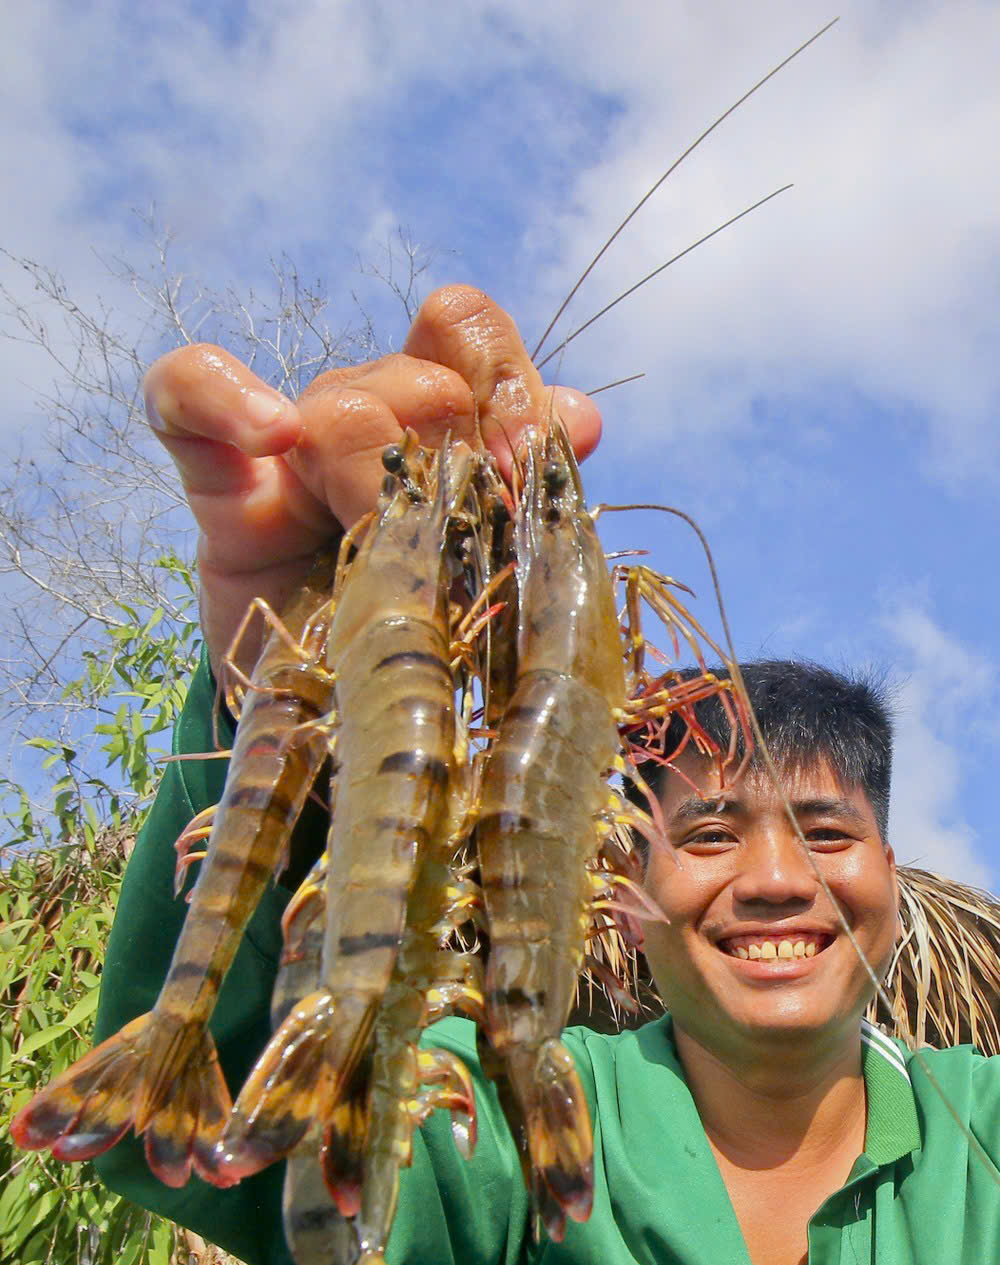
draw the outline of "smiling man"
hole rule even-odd
[[[668,838],[649,852],[646,883],[667,921],[645,923],[646,952],[669,1013],[636,1032],[608,1037],[577,1028],[567,1034],[594,1121],[594,1208],[587,1223],[570,1222],[563,1242],[533,1241],[531,1203],[495,1090],[479,1072],[473,1026],[446,1019],[428,1039],[455,1052],[474,1070],[480,1138],[471,1161],[458,1156],[445,1112],[435,1112],[417,1136],[388,1255],[392,1265],[481,1265],[520,1262],[668,1265],[974,1265],[1000,1260],[1000,1065],[967,1048],[929,1055],[933,1073],[961,1124],[979,1140],[977,1152],[908,1053],[861,1019],[874,987],[843,925],[879,974],[888,964],[896,933],[896,885],[887,831],[891,728],[876,692],[822,669],[778,662],[747,667],[750,694],[809,851],[802,848],[775,787],[755,760],[740,781],[722,790],[712,766],[690,753],[660,788]],[[479,292],[452,286],[424,304],[401,356],[323,376],[292,406],[217,348],[185,348],[157,363],[146,381],[151,421],[177,463],[201,531],[199,553],[206,652],[175,733],[177,752],[204,752],[212,746],[213,675],[252,595],[281,604],[322,539],[373,504],[382,475],[381,451],[411,425],[431,445],[447,431],[469,436],[476,424],[509,470],[509,442],[551,405],[510,318]],[[152,1006],[166,973],[186,906],[173,896],[174,842],[193,814],[218,799],[222,777],[216,761],[172,763],[130,863],[108,952],[98,1032],[104,1038]],[[281,1165],[222,1192],[192,1181],[172,1190],[153,1181],[131,1135],[97,1163],[109,1185],[191,1227],[255,1265],[288,1265],[280,1212]],[[280,916],[290,893],[268,889],[222,987],[211,1026],[227,1081],[238,1088],[268,1035],[268,1004],[280,949]],[[601,420],[584,396],[557,389],[555,404],[581,457],[597,443]],[[298,869],[318,851],[322,834],[298,832]],[[724,723],[709,701],[699,708],[706,730]]]
[[[672,1020],[672,1041],[753,1261],[798,1262],[807,1258],[806,1224],[824,1201],[846,1183],[865,1147],[868,1104],[862,1054],[865,1042],[898,1073],[904,1062],[898,1050],[875,1030],[862,1028],[862,1016],[875,990],[858,949],[881,980],[890,961],[896,936],[898,903],[893,852],[885,842],[892,736],[886,710],[874,688],[812,665],[769,661],[744,666],[743,675],[767,744],[784,777],[779,791],[756,752],[743,778],[720,793],[718,771],[710,760],[686,752],[679,760],[679,774],[660,779],[667,846],[649,851],[646,884],[667,920],[646,926],[645,955]],[[724,748],[728,724],[715,699],[699,705],[699,722]],[[806,848],[787,813],[788,799]]]

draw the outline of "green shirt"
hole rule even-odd
[[[477,1086],[479,1145],[468,1163],[456,1151],[445,1112],[435,1112],[415,1140],[414,1166],[403,1174],[400,1204],[388,1254],[394,1265],[482,1265],[519,1262],[670,1265],[750,1265],[744,1241],[677,1057],[669,1015],[636,1031],[608,1037],[577,1027],[564,1036],[578,1066],[594,1118],[595,1192],[593,1215],[584,1225],[569,1223],[564,1243],[532,1242],[530,1209],[514,1148],[492,1087],[479,1071],[472,1024],[448,1019],[428,1031],[429,1043],[451,1048],[469,1065]],[[819,1207],[809,1224],[809,1265],[982,1265],[1000,1258],[1000,1059],[986,1059],[969,1046],[924,1054],[950,1105],[991,1158],[980,1161],[909,1052],[867,1024],[861,1033],[868,1114],[865,1148],[845,1186]],[[169,765],[158,798],[129,865],[107,956],[98,1025],[99,1040],[153,1006],[188,906],[173,897],[174,841],[193,814],[218,799],[225,770],[222,761],[186,761]],[[290,1265],[280,1218],[281,1164],[228,1190],[213,1190],[194,1177],[181,1191],[164,1187],[148,1174],[139,1143],[130,1136],[96,1163],[111,1188],[189,1227],[253,1265]],[[280,945],[279,918],[289,894],[272,886],[262,899],[223,987],[211,1027],[231,1089],[237,1089],[269,1035],[267,1011]],[[174,739],[177,752],[209,751],[213,685],[204,664],[196,675]]]

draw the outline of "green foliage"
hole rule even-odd
[[[174,616],[167,618],[164,605],[117,602],[115,609],[120,621],[109,626],[102,651],[84,650],[80,673],[65,685],[62,696],[67,705],[88,709],[95,718],[90,727],[105,761],[101,772],[74,747],[54,737],[35,736],[24,744],[43,753],[40,771],[48,780],[46,808],[40,810],[27,789],[8,778],[0,778],[0,794],[5,800],[0,815],[6,826],[5,846],[13,849],[60,845],[80,840],[91,846],[102,824],[118,830],[127,819],[135,829],[152,796],[159,776],[158,763],[167,752],[166,740],[183,704],[186,683],[197,662],[200,632],[196,616],[196,584],[191,566],[169,552],[157,560],[164,591],[169,589]]]
[[[42,1154],[20,1154],[8,1139],[9,1119],[37,1090],[89,1049],[105,942],[109,933],[123,862],[122,838],[106,831],[98,840],[15,858],[3,875],[0,897],[0,1167],[0,1261],[3,1265],[82,1262],[99,1265],[126,1260],[168,1262],[175,1246],[173,1228],[103,1189],[88,1164],[63,1165]]]
[[[145,610],[120,604],[127,621],[110,632],[105,654],[85,653],[81,675],[66,687],[66,698],[108,700],[103,719],[95,725],[109,769],[106,777],[82,774],[76,749],[50,738],[33,738],[29,743],[44,753],[43,768],[52,776],[49,807],[39,810],[24,787],[5,779],[8,847],[0,857],[0,1123],[0,1265],[187,1265],[189,1260],[222,1261],[220,1254],[197,1255],[189,1238],[169,1223],[104,1190],[89,1164],[61,1164],[44,1153],[21,1154],[9,1139],[9,1121],[32,1095],[90,1048],[103,959],[126,856],[150,800],[157,777],[153,736],[167,734],[177,717],[197,652],[197,623],[185,619],[166,621],[161,607]],[[160,563],[193,605],[194,587],[190,569],[173,557]]]

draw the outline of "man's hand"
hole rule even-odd
[[[472,441],[477,415],[483,437],[507,478],[512,466],[512,449],[525,425],[545,420],[554,389],[556,408],[581,459],[595,449],[602,428],[599,412],[586,396],[567,388],[545,388],[510,317],[479,290],[457,285],[436,291],[419,310],[401,354],[319,375],[295,404],[270,388],[224,350],[205,344],[178,349],[157,361],[146,374],[145,395],[150,423],[175,461],[200,531],[198,555],[203,633],[215,671],[251,598],[258,595],[279,609],[307,569],[315,550],[341,526],[348,527],[375,505],[383,474],[381,452],[411,426],[426,446],[438,446],[447,433]],[[240,661],[253,660],[254,648],[248,643]]]

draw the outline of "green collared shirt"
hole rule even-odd
[[[446,1113],[435,1112],[415,1140],[413,1167],[403,1174],[399,1211],[389,1249],[391,1265],[536,1265],[631,1265],[749,1265],[748,1251],[676,1054],[669,1015],[635,1032],[607,1036],[572,1028],[564,1037],[578,1065],[594,1118],[595,1194],[593,1215],[583,1226],[570,1222],[563,1244],[532,1240],[530,1207],[512,1142],[492,1088],[479,1071],[472,1024],[449,1019],[429,1030],[427,1042],[455,1050],[472,1068],[477,1090],[480,1142],[468,1163],[455,1150]],[[1000,1259],[1000,1058],[986,1059],[970,1047],[923,1053],[954,1112],[986,1152],[977,1156],[911,1054],[867,1024],[861,1033],[868,1116],[865,1147],[846,1184],[820,1207],[809,1222],[809,1265],[987,1265]],[[108,952],[98,1024],[99,1040],[151,1007],[162,983],[187,906],[172,895],[174,841],[193,814],[218,799],[224,772],[218,760],[171,764],[130,863]],[[253,1265],[290,1265],[280,1220],[281,1164],[228,1190],[214,1190],[194,1178],[181,1190],[169,1190],[150,1177],[137,1141],[130,1137],[96,1163],[107,1185],[189,1227]],[[238,1087],[268,1036],[267,1008],[280,946],[279,917],[289,894],[272,887],[255,913],[222,991],[211,1026],[231,1089]],[[213,688],[204,665],[196,675],[174,742],[178,753],[210,750]]]

